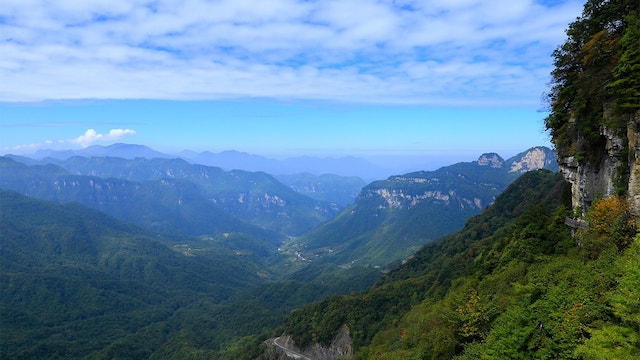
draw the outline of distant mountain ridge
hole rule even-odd
[[[118,157],[128,159],[133,159],[137,157],[152,158],[174,158],[171,155],[156,151],[146,146],[142,145],[119,143],[118,143],[107,146],[95,145],[77,150],[39,150],[29,157],[36,159],[42,159],[47,157],[61,160],[65,160],[74,156],[99,157]]]
[[[488,205],[512,182],[525,172],[538,169],[557,171],[556,153],[545,147],[534,147],[505,161],[498,154],[492,153],[483,154],[474,162],[460,163],[444,167],[434,171],[421,171],[391,177],[386,180],[375,181],[364,187],[353,205],[347,208],[339,215],[308,233],[293,245],[302,253],[304,258],[344,264],[356,262],[383,266],[393,261],[401,260],[423,245],[461,228],[469,217],[477,214]]]
[[[357,197],[360,191],[367,183],[360,178],[355,176],[347,177],[331,174],[325,174],[319,176],[305,173],[300,174],[286,175],[275,175],[276,179],[289,186],[295,191],[315,199],[330,202],[334,202],[343,207],[352,204]]]
[[[111,215],[149,227],[158,231],[183,232],[190,235],[211,234],[246,229],[249,224],[282,234],[300,234],[335,215],[340,209],[336,206],[311,199],[294,191],[265,173],[253,173],[242,171],[227,172],[217,168],[191,164],[181,159],[151,159],[137,158],[132,160],[108,157],[73,157],[53,164],[28,166],[5,157],[0,157],[0,187],[46,200],[63,202],[76,201],[105,212]],[[255,229],[248,232],[256,234]]]
[[[388,174],[388,170],[373,164],[364,159],[350,156],[337,158],[304,156],[281,159],[275,159],[233,150],[229,150],[216,153],[205,151],[200,153],[189,151],[183,151],[177,154],[170,154],[159,152],[143,145],[117,143],[106,146],[96,145],[77,150],[40,150],[26,157],[38,160],[49,158],[60,160],[66,160],[74,156],[91,157],[117,157],[127,159],[134,159],[140,157],[149,159],[156,158],[180,158],[195,164],[218,167],[228,170],[242,170],[255,172],[260,171],[276,175],[289,175],[301,173],[309,173],[314,175],[333,174],[344,176],[358,176],[365,179],[378,179]]]

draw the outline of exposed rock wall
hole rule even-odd
[[[341,329],[329,347],[324,346],[318,343],[314,343],[310,345],[303,351],[298,348],[290,336],[284,336],[277,338],[277,343],[281,346],[276,346],[273,338],[265,342],[268,347],[265,357],[269,359],[277,360],[298,359],[324,360],[349,359],[354,355],[349,329],[345,324]]]
[[[572,185],[572,204],[574,209],[581,208],[584,213],[595,198],[614,195],[619,187],[627,189],[628,196],[635,209],[636,213],[640,213],[640,110],[628,118],[626,131],[618,132],[602,127],[600,133],[605,139],[602,149],[592,149],[597,156],[592,159],[578,159],[575,153],[559,154],[558,158],[559,170]],[[579,142],[582,140],[577,138],[574,142]],[[624,174],[628,172],[628,177]]]
[[[627,129],[627,133],[629,148],[629,161],[630,171],[628,191],[630,199],[634,205],[637,216],[640,215],[640,111],[637,111],[629,123]]]

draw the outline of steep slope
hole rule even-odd
[[[547,98],[551,114],[544,120],[558,152],[561,171],[573,186],[573,208],[583,214],[595,199],[602,196],[625,195],[633,202],[636,213],[640,215],[640,40],[640,4],[634,0],[618,0],[614,1],[587,1],[582,16],[568,26],[567,39],[554,53],[555,68],[552,74],[552,87]]]
[[[320,341],[328,345],[344,323],[350,327],[354,346],[359,347],[369,344],[376,333],[389,325],[394,318],[398,318],[425,299],[442,297],[447,291],[454,279],[468,275],[474,268],[474,259],[490,249],[494,242],[499,240],[501,236],[513,231],[509,227],[512,222],[545,198],[553,201],[546,208],[558,205],[563,183],[562,176],[545,171],[537,171],[525,175],[513,184],[496,200],[495,204],[485,210],[482,214],[470,219],[463,230],[424,247],[402,266],[383,277],[378,284],[367,291],[350,297],[335,297],[307,307],[292,315],[285,326],[285,332],[292,335],[296,343],[303,348],[313,341]],[[321,313],[322,324],[314,324],[309,321]],[[568,229],[564,238],[568,238]]]
[[[133,181],[182,180],[187,181],[200,187],[204,195],[228,213],[254,225],[283,234],[298,235],[331,218],[340,210],[340,206],[316,200],[298,193],[266,173],[236,170],[226,171],[219,168],[192,164],[180,159],[148,159],[144,158],[128,159],[109,157],[72,157],[63,161],[54,162],[73,174],[97,176],[103,178],[115,178]]]
[[[505,161],[496,154],[484,154],[475,162],[459,163],[436,170],[411,173],[372,183],[363,188],[355,203],[333,219],[315,229],[290,246],[300,252],[304,258],[339,263],[373,264],[383,266],[406,257],[423,245],[438,238],[461,228],[469,217],[477,214],[488,205],[514,180],[526,171],[544,168],[556,169],[555,156],[548,148],[539,147],[528,150]]]
[[[637,265],[640,260],[640,238],[635,231],[627,233],[625,241],[614,241],[620,234],[613,231],[607,235],[595,226],[578,235],[583,243],[578,245],[563,222],[571,199],[561,175],[537,170],[523,176],[505,190],[491,207],[469,221],[463,230],[424,247],[403,265],[388,274],[369,290],[348,296],[333,297],[297,310],[277,332],[289,346],[296,346],[307,356],[321,352],[332,355],[324,358],[333,359],[350,348],[356,359],[496,359],[555,358],[559,359],[634,358],[640,356],[639,314],[640,278]],[[273,359],[278,350],[268,349],[273,342],[264,342],[261,358]],[[591,219],[607,216],[608,212],[592,213]],[[595,240],[600,245],[596,248],[591,246]]]
[[[3,321],[0,336],[0,358],[38,359],[109,358],[136,359],[147,358],[167,347],[191,347],[180,335],[178,329],[196,328],[199,320],[198,313],[209,304],[219,303],[238,291],[261,283],[260,267],[244,256],[228,250],[210,248],[206,255],[183,252],[166,244],[181,243],[184,239],[160,238],[139,228],[77,204],[56,204],[33,199],[13,192],[2,190],[0,194],[0,247],[0,317]]]

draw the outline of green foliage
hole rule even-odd
[[[585,359],[623,359],[640,357],[640,265],[640,235],[636,235],[635,240],[620,258],[616,259],[616,286],[607,292],[607,308],[612,314],[615,321],[595,323],[587,330],[591,337],[576,348],[575,353]]]
[[[253,238],[234,234],[217,239],[209,238],[162,237],[77,204],[59,204],[43,202],[8,191],[0,190],[0,240],[0,358],[40,359],[44,358],[57,359],[91,358],[102,359],[170,359],[253,358],[237,354],[249,354],[260,342],[251,337],[270,332],[273,326],[283,321],[292,309],[327,296],[364,289],[380,275],[374,268],[342,269],[330,266],[311,267],[298,274],[300,281],[266,282],[271,273],[268,262],[256,262],[254,253],[245,251],[242,243]],[[235,242],[221,247],[222,240]]]
[[[405,259],[424,245],[462,228],[467,219],[479,213],[489,204],[510,184],[523,173],[511,170],[511,164],[522,159],[524,152],[506,161],[499,168],[472,162],[459,163],[431,171],[422,171],[391,177],[387,179],[373,182],[363,188],[355,203],[337,216],[306,234],[300,240],[307,258],[319,256],[321,261],[343,264],[351,263],[387,266],[391,263]],[[548,159],[552,157],[550,150],[542,149]]]
[[[590,215],[601,219],[593,224],[604,229],[602,235],[612,246],[600,250],[597,257],[584,259],[563,220],[570,212],[561,202],[563,181],[560,175],[534,171],[512,184],[483,214],[469,220],[462,231],[423,248],[409,261],[384,277],[368,291],[326,300],[295,311],[283,328],[302,346],[314,341],[329,343],[343,323],[350,327],[358,359],[621,359],[637,357],[640,353],[640,242],[640,235],[619,249],[614,238],[618,232],[609,230],[610,218],[626,212],[610,213],[608,205]]]
[[[559,205],[564,181],[560,175],[543,170],[525,174],[496,199],[496,203],[478,216],[469,220],[464,230],[425,247],[403,265],[389,273],[367,292],[328,299],[295,311],[285,324],[284,329],[301,347],[315,341],[329,343],[343,324],[349,326],[354,345],[358,350],[361,358],[390,358],[406,356],[433,358],[449,358],[459,352],[465,344],[484,339],[495,316],[510,305],[511,284],[521,279],[526,273],[527,264],[534,263],[539,257],[566,250],[566,242],[572,243],[568,230],[558,219],[560,215],[551,210]],[[475,277],[484,276],[485,288],[474,288]],[[527,250],[519,249],[524,245]]]
[[[628,25],[620,42],[621,51],[620,58],[616,66],[613,70],[614,81],[608,85],[611,89],[612,95],[616,100],[616,104],[621,112],[632,112],[640,108],[640,21],[638,18],[639,14],[632,13],[626,19]]]
[[[590,161],[600,156],[598,152],[604,145],[604,139],[600,134],[600,127],[604,126],[620,132],[626,125],[625,117],[604,115],[612,102],[618,102],[618,109],[625,113],[631,112],[638,108],[639,81],[637,68],[638,62],[638,29],[636,17],[640,12],[640,6],[636,0],[588,0],[585,5],[582,16],[568,26],[566,42],[555,50],[553,55],[555,68],[552,72],[552,87],[548,96],[550,107],[550,113],[545,122],[560,155],[567,156],[579,156],[582,161]]]
[[[147,358],[164,344],[172,341],[176,328],[188,328],[198,322],[198,309],[191,305],[195,299],[204,298],[212,304],[221,302],[242,288],[255,286],[263,281],[256,274],[258,267],[247,258],[221,248],[205,256],[186,255],[169,247],[153,234],[76,204],[61,205],[41,202],[12,192],[0,191],[0,232],[2,240],[0,251],[0,318],[2,322],[0,353],[2,358]]]

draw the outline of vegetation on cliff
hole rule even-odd
[[[344,323],[349,327],[358,359],[505,359],[522,358],[595,359],[605,353],[618,358],[640,356],[640,320],[639,315],[640,278],[637,265],[640,261],[640,240],[620,198],[604,199],[594,205],[588,217],[594,224],[572,237],[563,220],[570,211],[566,203],[564,180],[559,174],[541,171],[527,174],[511,186],[482,214],[470,220],[462,231],[425,247],[404,265],[386,275],[368,291],[347,296],[336,296],[293,312],[283,328],[302,347],[314,342],[329,344]],[[606,211],[617,204],[621,206],[619,211]]]
[[[546,126],[550,131],[560,156],[574,156],[580,161],[592,161],[599,156],[599,152],[605,140],[601,130],[602,126],[620,134],[625,130],[628,116],[640,108],[640,29],[639,25],[640,11],[640,3],[635,0],[588,0],[585,5],[582,16],[568,26],[566,42],[555,50],[553,55],[555,68],[552,73],[552,87],[547,99],[550,107],[550,114],[546,119]]]

